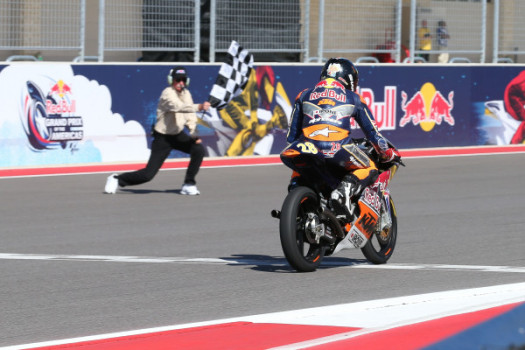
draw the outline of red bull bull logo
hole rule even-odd
[[[327,78],[327,79],[322,80],[316,84],[316,87],[332,88],[336,88],[345,89],[345,87],[339,82],[338,81],[331,78]]]
[[[402,103],[401,107],[404,113],[400,121],[400,126],[403,127],[412,121],[412,125],[419,125],[423,130],[427,132],[433,129],[436,124],[440,125],[444,122],[452,126],[455,125],[455,120],[450,112],[453,108],[453,101],[454,91],[449,92],[447,100],[432,84],[427,82],[421,88],[407,103],[407,94],[402,90]]]
[[[67,94],[71,94],[71,88],[62,80],[58,80],[50,89],[50,93],[52,94],[56,94],[61,98],[62,98]]]

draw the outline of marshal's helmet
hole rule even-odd
[[[355,92],[357,88],[358,82],[358,72],[353,63],[349,60],[345,58],[330,58],[325,64],[321,72],[320,81],[328,78],[332,78],[336,80],[342,84],[345,88]]]

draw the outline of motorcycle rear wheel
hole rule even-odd
[[[393,223],[389,229],[384,229],[383,231],[374,233],[366,244],[361,250],[368,261],[374,264],[383,264],[387,262],[392,255],[394,250],[397,238],[397,219],[396,212],[392,198],[390,196],[390,215]]]
[[[315,271],[320,264],[324,256],[325,247],[320,244],[310,243],[306,235],[305,224],[308,217],[308,213],[316,213],[318,209],[319,203],[317,194],[309,188],[300,186],[294,189],[286,197],[282,207],[280,219],[280,238],[283,251],[288,262],[294,269],[300,272],[310,272]]]

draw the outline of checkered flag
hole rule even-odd
[[[222,63],[218,76],[214,85],[212,88],[209,99],[211,106],[219,110],[223,108],[235,97],[241,94],[248,80],[250,73],[253,68],[253,56],[246,50],[241,47],[236,41],[233,40],[228,50],[228,57],[226,62]]]

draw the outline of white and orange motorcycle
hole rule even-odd
[[[358,198],[353,198],[350,210],[341,211],[340,206],[331,205],[330,195],[337,183],[324,175],[331,173],[319,168],[323,166],[323,161],[317,162],[311,157],[315,150],[314,144],[296,147],[293,151],[305,154],[305,162],[282,162],[301,175],[301,185],[294,188],[288,193],[280,210],[272,210],[271,215],[280,220],[280,238],[283,251],[288,262],[296,270],[302,272],[315,271],[321,264],[323,257],[333,255],[343,249],[360,249],[368,261],[375,264],[385,264],[391,256],[395,247],[397,236],[397,215],[388,186],[399,166],[405,164],[399,159],[386,164],[379,163],[378,154],[367,139],[355,139],[354,143],[366,153],[378,166],[379,174],[375,181],[363,190]]]

